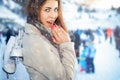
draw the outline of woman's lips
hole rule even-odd
[[[47,21],[47,23],[51,26],[55,25],[52,23],[54,22]]]
[[[47,23],[52,24],[53,24],[53,22],[47,21]]]

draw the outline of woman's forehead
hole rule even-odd
[[[58,1],[56,0],[47,0],[43,6],[46,7],[58,7]]]

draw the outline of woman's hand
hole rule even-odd
[[[54,43],[55,42],[56,44],[60,44],[66,42],[70,42],[70,38],[68,33],[60,26],[56,25],[52,25],[54,26],[51,26],[51,28],[53,35],[52,39]]]

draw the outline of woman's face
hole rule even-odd
[[[58,16],[58,1],[54,0],[47,0],[44,5],[40,8],[38,20],[44,25],[47,27],[49,27],[54,23]]]

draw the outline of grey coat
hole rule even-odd
[[[76,60],[74,48],[74,43],[70,42],[66,42],[59,45],[60,50],[59,51],[50,43],[48,39],[44,37],[36,27],[30,24],[27,24],[25,28],[25,33],[23,39],[23,49],[24,65],[25,65],[30,76],[31,80],[73,80],[74,76],[75,66],[75,60]],[[63,55],[62,56],[61,58],[59,54]]]

